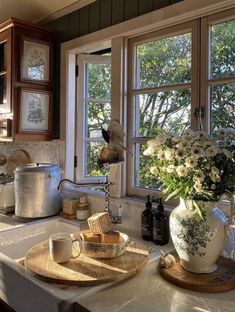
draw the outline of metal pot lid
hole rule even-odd
[[[60,170],[60,167],[54,164],[40,163],[31,163],[29,164],[23,165],[16,167],[17,168],[13,171],[18,173],[23,172],[50,172],[56,170]]]

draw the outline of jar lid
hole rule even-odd
[[[29,163],[31,164],[21,165],[19,166],[13,171],[18,173],[29,172],[50,172],[54,170],[60,170],[60,167],[54,164],[46,163]]]
[[[87,203],[83,203],[85,204],[78,204],[76,209],[79,210],[84,210],[88,209],[88,207]]]

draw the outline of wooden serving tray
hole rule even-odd
[[[139,241],[133,241],[126,249],[125,253],[118,257],[110,259],[100,259],[90,258],[82,254],[76,259],[71,259],[68,263],[59,264],[51,260],[49,253],[49,243],[48,240],[40,243],[31,248],[26,255],[24,262],[25,267],[31,272],[45,281],[61,284],[65,284],[83,286],[92,286],[124,279],[133,275],[143,268],[148,261],[149,257],[148,249]]]
[[[158,270],[161,276],[168,281],[176,285],[186,289],[203,292],[208,292],[213,293],[220,292],[224,292],[235,288],[235,262],[231,260],[220,257],[217,263],[217,271],[210,273],[192,273],[187,271],[181,267],[178,256],[175,256],[177,261],[175,265],[174,265],[169,268],[165,268],[158,266]]]

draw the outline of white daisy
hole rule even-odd
[[[197,158],[195,157],[190,156],[192,157],[187,157],[185,162],[186,166],[186,167],[191,168],[196,166],[197,164]]]
[[[160,174],[159,173],[159,171],[158,167],[154,166],[150,168],[150,170],[151,174],[156,175]]]
[[[175,171],[175,166],[173,165],[169,165],[167,168],[167,172],[170,173],[174,173]]]
[[[218,174],[210,173],[209,175],[211,179],[214,183],[221,182],[221,178]]]
[[[159,151],[157,155],[160,160],[166,159],[165,158],[165,153],[163,151]]]
[[[197,183],[200,183],[204,181],[205,177],[204,173],[200,171],[198,171],[193,177],[193,181]]]
[[[185,155],[185,151],[182,149],[177,149],[175,153],[175,157],[178,159],[183,159]]]
[[[195,192],[201,192],[202,190],[202,184],[200,182],[196,182],[193,187],[195,187],[193,188],[197,191]]]
[[[199,158],[199,157],[203,157],[203,150],[199,147],[197,146],[193,146],[195,147],[192,147],[191,151],[192,155]]]
[[[187,176],[188,172],[188,170],[185,166],[181,165],[177,167],[176,170],[177,174],[182,177],[183,177]]]
[[[148,146],[148,147],[143,153],[144,156],[154,156],[155,152],[155,150],[152,146]]]
[[[211,168],[211,172],[214,174],[218,174],[217,175],[221,172],[219,170],[216,166],[212,166]]]
[[[210,157],[214,157],[218,152],[218,151],[217,147],[213,146],[211,146],[207,148],[206,151],[206,156]]]
[[[168,160],[173,160],[174,156],[174,154],[172,150],[170,149],[166,149],[165,152],[165,158]]]

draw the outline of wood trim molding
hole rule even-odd
[[[177,24],[189,21],[195,18],[201,17],[212,14],[234,7],[234,0],[196,0],[186,0],[151,12],[112,26],[66,42],[61,45],[62,51],[73,53],[80,53],[91,52],[97,44],[104,46],[106,41],[110,43],[105,45],[110,45],[111,39],[119,37],[132,37],[138,35],[144,34],[144,33],[158,29],[159,30],[163,28],[173,26]]]

